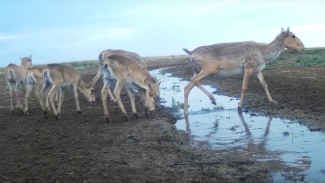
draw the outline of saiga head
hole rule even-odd
[[[32,55],[28,56],[30,57],[20,57],[21,63],[21,65],[25,66],[27,70],[28,69],[31,68],[33,66],[32,61]]]
[[[280,35],[283,36],[283,42],[285,47],[289,49],[299,51],[303,51],[305,48],[303,43],[294,33],[290,32],[289,26],[286,31],[282,28],[281,27],[281,31]]]

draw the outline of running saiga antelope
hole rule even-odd
[[[48,95],[53,113],[56,119],[60,119],[58,115],[61,113],[61,108],[64,97],[63,87],[64,88],[70,87],[73,90],[77,108],[77,112],[81,115],[81,111],[78,98],[78,88],[85,96],[89,102],[95,102],[95,95],[94,90],[91,86],[86,84],[81,78],[81,76],[78,71],[68,66],[60,64],[49,64],[46,69],[43,70],[43,91],[48,87],[52,86],[48,94]],[[59,96],[59,100],[58,109],[55,108],[54,97],[58,92],[60,92]]]
[[[103,74],[103,65],[105,60],[111,55],[120,55],[128,58],[128,60],[137,63],[140,67],[140,68],[144,70],[148,77],[148,81],[149,89],[154,93],[155,97],[160,97],[160,93],[159,86],[160,82],[158,82],[156,78],[152,77],[148,70],[146,65],[144,61],[141,56],[136,53],[123,50],[116,50],[108,49],[103,51],[99,54],[98,59],[100,67],[97,74],[93,80],[92,81],[92,86],[94,87],[99,79]],[[116,100],[112,94],[110,88],[110,86],[107,86],[107,91],[112,101],[116,102]]]
[[[27,72],[27,88],[25,98],[25,108],[24,113],[28,115],[28,99],[33,88],[36,87],[35,90],[35,94],[39,102],[41,107],[45,114],[48,112],[46,111],[50,111],[48,97],[49,99],[48,94],[50,87],[47,87],[46,91],[45,92],[45,101],[46,99],[45,107],[42,100],[42,96],[43,80],[43,70],[47,68],[46,66],[37,66],[35,67],[29,68]],[[55,97],[55,101],[57,102],[58,100],[59,92]]]
[[[207,95],[208,95],[213,104],[216,104],[214,97],[205,88],[201,86],[200,81],[204,78],[212,74],[225,75],[229,75],[244,74],[241,98],[238,106],[238,110],[241,111],[244,95],[247,89],[249,79],[252,74],[256,74],[264,89],[270,102],[277,104],[277,102],[271,96],[268,90],[266,82],[261,72],[267,63],[274,61],[286,48],[299,51],[304,51],[304,46],[300,39],[293,34],[288,27],[286,31],[282,27],[281,33],[277,35],[275,39],[269,44],[253,42],[252,41],[246,42],[224,43],[198,47],[192,51],[190,51],[185,48],[183,50],[190,55],[189,58],[189,63],[194,72],[194,76],[192,77],[190,82],[184,89],[184,95],[185,99],[184,104],[184,113],[188,115],[188,96],[191,89],[196,86],[200,89]]]
[[[10,92],[10,99],[11,103],[10,110],[12,115],[13,113],[13,108],[14,110],[13,103],[13,90],[15,90],[16,98],[17,102],[17,106],[18,111],[23,110],[23,106],[20,101],[18,91],[20,88],[22,84],[25,91],[26,89],[26,77],[28,68],[32,67],[32,55],[28,56],[30,57],[20,57],[21,63],[21,65],[10,64],[6,67],[5,74],[6,72],[5,79],[5,80]]]
[[[144,101],[145,107],[145,112],[148,117],[148,111],[146,110],[154,111],[155,107],[154,94],[150,92],[148,84],[150,78],[145,70],[141,67],[135,62],[124,56],[120,55],[109,55],[103,63],[102,71],[104,80],[104,85],[102,89],[101,94],[104,110],[105,117],[107,121],[111,121],[108,111],[107,106],[107,96],[108,88],[113,80],[117,81],[114,91],[114,95],[121,109],[123,114],[129,122],[130,118],[126,112],[121,100],[120,95],[121,91],[124,85],[128,92],[131,101],[132,109],[133,114],[138,118],[138,114],[136,109],[135,104],[134,90],[137,90]]]

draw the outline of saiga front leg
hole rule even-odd
[[[265,91],[270,102],[275,103],[273,104],[278,104],[278,102],[276,100],[272,99],[272,98],[268,90],[267,84],[263,76],[261,71],[257,73],[257,76],[263,87]]]
[[[240,100],[238,107],[238,111],[240,111],[241,113],[242,109],[242,105],[245,93],[248,87],[248,85],[249,79],[253,71],[253,69],[251,68],[245,68],[245,72],[243,80],[242,92]]]

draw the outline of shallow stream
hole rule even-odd
[[[237,113],[237,107],[239,101],[235,98],[213,94],[217,102],[217,106],[213,105],[205,94],[196,87],[191,90],[189,97],[189,114],[188,118],[184,118],[183,110],[184,94],[184,88],[189,82],[183,81],[179,78],[173,77],[168,73],[164,73],[162,69],[152,70],[151,74],[157,77],[161,82],[160,88],[161,90],[162,105],[171,106],[177,109],[183,118],[177,121],[176,126],[179,130],[185,130],[192,138],[192,144],[201,150],[211,150],[223,157],[233,160],[251,160],[256,162],[258,166],[265,168],[271,171],[274,182],[325,182],[325,134],[322,132],[310,132],[307,127],[294,121],[249,113]],[[211,93],[217,89],[204,85],[202,85]]]

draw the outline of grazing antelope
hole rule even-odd
[[[86,84],[81,78],[81,76],[78,71],[72,68],[65,65],[59,64],[49,64],[43,71],[43,91],[48,87],[52,86],[48,94],[48,95],[53,113],[56,119],[59,119],[58,113],[59,115],[61,112],[61,108],[64,96],[63,88],[71,87],[74,93],[74,96],[76,103],[78,113],[81,114],[81,111],[78,98],[78,93],[77,88],[85,95],[89,102],[95,101],[95,95],[94,90],[91,86]],[[58,109],[55,108],[54,97],[58,92],[60,92],[59,96],[59,100]],[[46,113],[45,116],[46,118]]]
[[[225,75],[229,75],[244,74],[241,98],[238,106],[238,110],[241,111],[244,95],[247,89],[249,79],[252,73],[256,74],[264,89],[270,102],[277,104],[277,102],[271,96],[268,90],[266,82],[261,72],[267,63],[275,60],[284,50],[286,48],[303,52],[304,48],[302,41],[293,34],[289,28],[285,31],[282,27],[281,31],[272,42],[268,44],[249,41],[247,42],[223,43],[205,46],[201,46],[191,51],[190,51],[185,48],[183,50],[190,55],[189,58],[189,63],[194,72],[194,76],[192,77],[190,82],[184,89],[184,95],[185,99],[184,104],[184,113],[188,115],[188,96],[191,89],[196,86],[200,89],[207,95],[208,95],[213,104],[216,104],[214,97],[205,88],[201,86],[200,81],[204,78],[212,74]]]
[[[28,56],[30,57],[20,57],[21,63],[21,65],[10,64],[6,67],[5,74],[6,72],[5,79],[6,83],[9,89],[10,93],[11,106],[10,109],[12,116],[13,114],[13,108],[14,110],[13,103],[13,90],[15,90],[17,103],[17,107],[18,111],[23,110],[23,106],[20,101],[18,91],[20,88],[22,84],[25,91],[26,87],[26,77],[28,68],[32,67],[32,55]]]
[[[155,97],[159,98],[160,96],[160,92],[159,88],[160,82],[158,82],[156,78],[152,77],[148,70],[146,65],[144,61],[141,56],[136,53],[123,50],[116,50],[108,49],[101,52],[98,57],[98,62],[99,60],[100,67],[97,74],[93,80],[92,81],[92,86],[94,87],[99,79],[103,74],[103,65],[108,56],[113,55],[120,55],[129,58],[128,60],[137,63],[140,67],[142,69],[145,71],[148,77],[148,85],[150,90],[154,93]],[[110,86],[107,86],[108,91],[107,91],[112,101],[116,102],[116,100],[112,94],[110,88]]]
[[[43,70],[47,68],[46,66],[36,66],[38,67],[33,67],[28,69],[27,74],[27,88],[25,98],[25,108],[24,112],[28,115],[28,99],[31,92],[34,87],[36,86],[35,93],[36,96],[44,113],[47,113],[47,111],[50,111],[48,97],[49,99],[48,94],[50,87],[47,87],[46,91],[45,92],[45,101],[46,99],[45,108],[42,101],[42,97],[43,79]],[[57,103],[59,94],[58,92],[55,96],[55,100]]]
[[[138,114],[136,109],[135,104],[134,90],[137,90],[144,101],[145,107],[145,112],[148,117],[148,109],[153,112],[155,109],[154,93],[150,92],[148,84],[150,79],[147,72],[140,66],[129,58],[121,55],[109,55],[103,63],[102,70],[103,75],[104,85],[102,89],[101,94],[104,110],[105,117],[107,121],[111,121],[108,113],[107,104],[107,96],[108,88],[113,81],[117,81],[114,91],[114,95],[121,109],[123,114],[129,122],[130,118],[126,112],[121,100],[120,95],[121,90],[125,84],[125,86],[128,92],[131,101],[132,109],[133,114],[138,118]]]

